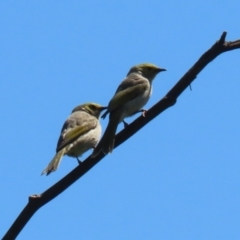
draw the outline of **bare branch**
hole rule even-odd
[[[197,76],[204,68],[208,64],[218,56],[222,53],[240,48],[240,39],[232,42],[226,42],[225,40],[227,33],[223,32],[219,40],[206,52],[202,55],[199,59],[192,67],[161,100],[148,110],[145,117],[141,116],[134,121],[130,124],[123,130],[117,134],[115,142],[115,148],[124,142],[138,131],[153,119],[165,110],[176,103],[177,99],[181,94],[194,80]],[[4,239],[15,239],[20,232],[38,209],[56,197],[87,172],[102,159],[104,158],[104,154],[100,154],[94,158],[88,157],[82,164],[77,167],[62,179],[54,185],[41,194],[39,195],[34,195],[29,197],[29,202],[20,214],[3,238]]]

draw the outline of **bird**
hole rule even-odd
[[[48,165],[43,171],[41,175],[45,174],[48,175],[52,172],[57,170],[61,160],[64,155],[77,158],[79,163],[82,163],[78,158],[80,156],[85,152],[92,148],[95,148],[101,136],[101,126],[99,120],[100,115],[102,111],[107,108],[95,103],[86,103],[73,108],[71,115],[67,119],[64,124],[62,128],[60,136],[57,143],[56,154]]]
[[[109,122],[101,140],[93,152],[91,156],[94,157],[102,151],[105,155],[112,152],[114,146],[115,132],[116,134],[118,124],[123,121],[125,127],[127,125],[123,118],[129,117],[141,111],[144,117],[147,111],[141,108],[148,102],[152,92],[152,82],[156,75],[161,72],[166,70],[165,68],[161,68],[153,64],[149,63],[144,63],[132,67],[129,71],[125,79],[121,82],[112,98],[109,103],[106,112],[102,116],[104,119],[109,113]]]

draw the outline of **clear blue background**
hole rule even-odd
[[[63,123],[75,106],[82,103],[92,101],[107,105],[121,80],[125,77],[130,67],[138,63],[151,62],[169,70],[160,74],[153,83],[154,87],[153,95],[145,109],[149,108],[165,95],[168,91],[205,51],[209,49],[219,38],[223,31],[228,31],[227,40],[240,39],[240,2],[236,0],[206,1],[175,0],[165,1],[154,0],[144,1],[130,0],[114,1],[41,1],[0,1],[0,107],[1,113],[0,124],[1,128],[0,141],[1,196],[0,203],[0,236],[3,236],[27,203],[28,195],[42,193],[78,165],[75,159],[64,157],[59,169],[48,177],[40,176],[41,172],[55,154],[56,143]],[[180,96],[176,105],[166,111],[108,156],[83,177],[58,197],[37,212],[19,235],[18,239],[88,239],[92,240],[153,239],[240,239],[240,110],[240,51],[236,50],[221,55],[204,69],[192,85],[193,92],[188,89]],[[102,120],[103,130],[108,123]],[[90,151],[81,158],[86,159]],[[130,122],[135,118],[131,118],[126,121]]]

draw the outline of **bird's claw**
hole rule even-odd
[[[140,112],[142,112],[142,116],[145,117],[146,117],[147,110],[143,109],[141,109]]]

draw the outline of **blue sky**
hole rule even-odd
[[[73,108],[79,104],[92,101],[107,105],[121,80],[125,77],[130,67],[138,63],[151,62],[169,70],[160,74],[153,83],[153,95],[145,108],[149,108],[166,94],[167,92],[209,47],[219,38],[223,31],[228,31],[227,40],[240,39],[239,12],[240,4],[238,0],[206,1],[131,1],[0,1],[0,69],[1,148],[0,152],[1,212],[0,237],[4,234],[25,206],[29,195],[43,192],[76,167],[77,163],[73,158],[65,157],[57,171],[46,178],[39,175],[55,154],[56,143],[63,123]],[[57,239],[111,239],[115,240],[130,239],[240,239],[240,160],[240,126],[239,68],[240,56],[239,49],[221,55],[203,70],[192,85],[192,91],[186,90],[180,97],[176,105],[166,111],[103,160],[82,178],[58,197],[37,212],[19,235],[18,239]],[[101,122],[104,130],[107,124],[106,120]],[[81,159],[85,159],[91,152],[87,152]],[[135,118],[130,118],[126,120],[130,122]]]

